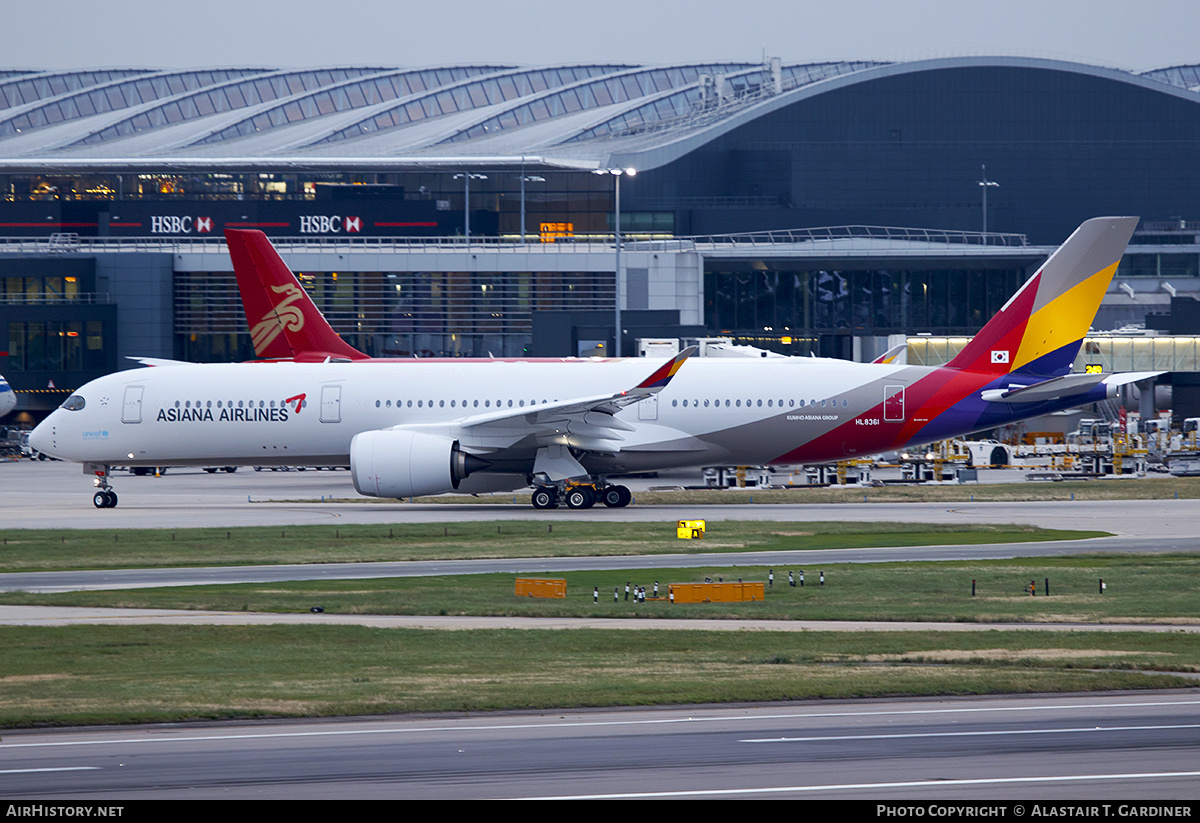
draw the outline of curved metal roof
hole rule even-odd
[[[417,68],[347,66],[296,70],[234,67],[179,71],[120,68],[53,72],[0,70],[0,170],[282,170],[298,168],[329,170],[382,170],[518,163],[528,166],[595,168],[619,165],[653,169],[730,130],[792,103],[855,83],[894,75],[968,67],[1018,67],[1085,74],[1148,88],[1200,102],[1200,66],[1176,66],[1137,73],[1070,62],[1012,57],[975,57],[897,63],[856,61],[764,65],[728,62],[643,66],[612,64],[529,67],[466,65]]]

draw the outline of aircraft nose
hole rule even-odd
[[[29,446],[34,450],[40,453],[51,454],[53,422],[52,420],[53,414],[48,418],[34,428],[30,433],[28,440]]]

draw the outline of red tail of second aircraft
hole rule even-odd
[[[261,359],[323,360],[327,358],[357,360],[370,358],[347,343],[335,333],[296,278],[261,231],[226,229],[225,234],[256,354]]]

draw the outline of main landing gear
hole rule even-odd
[[[599,502],[610,508],[622,508],[628,506],[632,500],[632,494],[626,486],[598,483],[580,484],[572,483],[563,483],[556,485],[540,485],[535,488],[531,496],[531,503],[535,509],[548,509],[557,508],[561,500],[569,509],[589,509]]]
[[[95,475],[94,483],[97,489],[93,497],[94,506],[99,509],[108,508],[113,508],[117,506],[118,498],[108,481],[110,474],[110,467],[105,465],[99,468],[92,469]]]

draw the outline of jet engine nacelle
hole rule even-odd
[[[488,465],[486,461],[461,451],[456,440],[440,435],[400,429],[371,431],[358,434],[351,440],[350,459],[354,485],[359,494],[389,498],[399,498],[453,492],[469,474]]]

